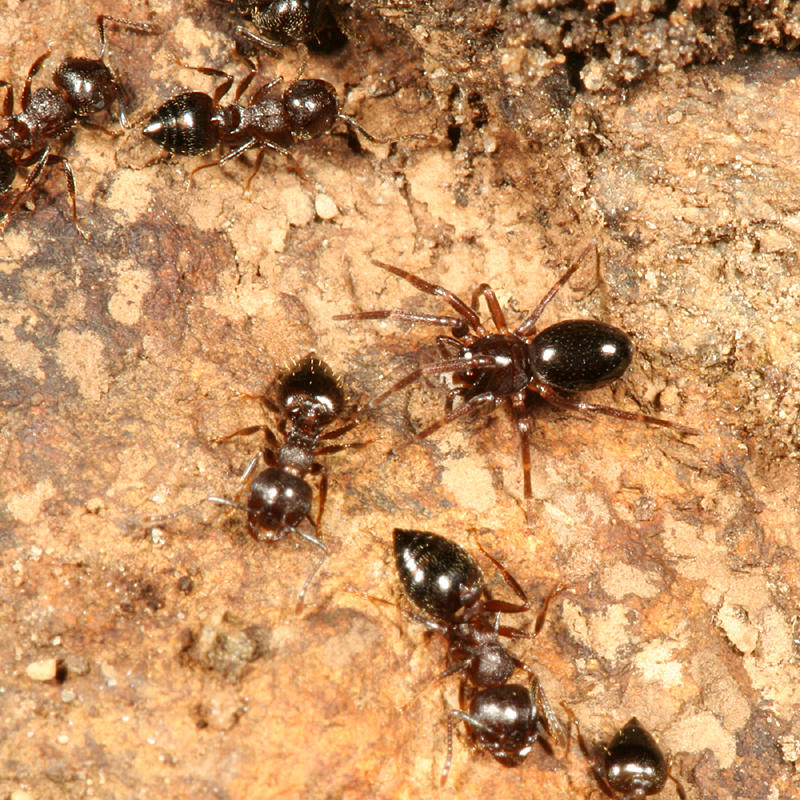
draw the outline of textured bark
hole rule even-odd
[[[0,796],[127,797],[477,798],[587,797],[594,786],[581,757],[536,749],[520,768],[505,769],[458,736],[448,785],[437,789],[445,751],[444,707],[457,704],[457,678],[415,691],[442,669],[445,647],[394,608],[371,603],[346,588],[400,600],[390,549],[394,525],[440,532],[475,550],[469,531],[509,567],[534,600],[563,583],[539,639],[508,645],[535,667],[552,702],[573,708],[588,738],[607,738],[634,713],[659,738],[690,798],[787,798],[797,794],[799,675],[798,591],[800,206],[797,199],[800,65],[782,51],[743,51],[722,65],[680,56],[624,77],[603,66],[602,94],[575,91],[592,59],[575,72],[573,54],[535,71],[538,3],[490,5],[480,20],[458,16],[473,3],[396,4],[377,21],[366,1],[347,17],[356,43],[333,55],[311,54],[305,74],[334,82],[346,110],[377,136],[420,131],[441,141],[353,147],[346,137],[323,137],[295,149],[312,186],[270,155],[246,192],[250,166],[240,161],[188,175],[203,158],[148,165],[159,151],[136,130],[117,139],[83,128],[62,148],[75,170],[85,242],[72,226],[63,178],[55,168],[14,217],[0,243],[2,456],[0,658],[3,670]],[[242,497],[238,477],[259,444],[258,437],[213,445],[213,438],[264,419],[258,405],[236,395],[262,392],[289,361],[314,349],[342,376],[353,401],[375,394],[422,360],[435,358],[434,330],[379,322],[335,323],[333,314],[375,308],[446,310],[443,304],[373,266],[371,257],[398,264],[465,297],[483,280],[494,286],[512,325],[594,239],[585,265],[547,310],[544,322],[586,315],[628,330],[638,347],[633,367],[617,386],[588,394],[585,399],[654,414],[702,429],[698,437],[532,404],[535,533],[526,534],[518,437],[507,411],[449,425],[425,442],[387,452],[441,414],[445,389],[435,378],[400,393],[368,417],[353,437],[370,444],[327,457],[331,485],[320,534],[333,550],[297,616],[294,599],[317,555],[297,538],[265,545],[248,539],[243,516],[207,504],[150,532],[141,520],[213,494]],[[178,68],[173,59],[246,73],[230,53],[232,19],[211,3],[150,2],[160,37],[111,32],[109,61],[133,86],[138,117],[184,88],[211,90],[213,79]],[[1,75],[19,90],[29,65],[52,42],[54,52],[34,86],[43,85],[65,54],[95,54],[94,4],[7,2]],[[280,61],[261,60],[261,75],[295,76],[304,56],[289,50]],[[790,25],[777,4],[764,43],[791,46]],[[102,10],[138,20],[146,11],[110,0]],[[734,41],[714,43],[722,54],[734,54]],[[511,37],[513,12],[524,35]]]

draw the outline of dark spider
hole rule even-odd
[[[621,330],[605,323],[584,319],[561,321],[537,333],[536,324],[544,309],[579,266],[587,251],[562,275],[517,328],[510,331],[493,289],[484,282],[473,291],[471,307],[450,291],[399,268],[373,259],[377,266],[406,280],[419,290],[443,298],[459,316],[439,315],[396,309],[367,311],[333,316],[337,320],[370,319],[395,319],[412,323],[449,327],[452,335],[437,337],[436,341],[443,356],[441,361],[415,369],[368,403],[367,407],[377,406],[392,394],[427,375],[450,374],[457,385],[447,393],[444,416],[415,435],[410,441],[421,440],[453,420],[479,410],[490,411],[506,401],[520,433],[524,483],[524,495],[530,526],[531,466],[529,445],[530,417],[525,405],[528,393],[533,392],[552,405],[662,426],[687,434],[698,434],[696,429],[647,415],[581,401],[573,397],[576,391],[596,388],[622,376],[632,360],[633,345],[629,336]],[[482,296],[485,300],[498,333],[491,334],[481,321],[476,309]],[[454,409],[456,397],[463,402]]]
[[[110,21],[140,33],[156,33],[150,25],[100,14],[96,19],[100,40],[99,58],[68,57],[58,66],[53,75],[54,88],[44,87],[31,91],[32,80],[39,72],[50,51],[37,58],[30,67],[21,94],[21,112],[13,115],[14,96],[12,85],[0,80],[0,88],[7,87],[2,109],[5,126],[0,131],[0,150],[7,165],[2,170],[4,180],[0,180],[0,192],[10,188],[17,166],[31,167],[24,186],[14,198],[0,220],[0,234],[4,230],[12,214],[39,180],[48,166],[60,163],[65,173],[75,227],[85,236],[77,221],[76,197],[74,175],[68,160],[52,151],[55,144],[63,139],[79,124],[115,135],[89,120],[90,115],[109,110],[116,101],[119,106],[119,119],[123,127],[127,125],[126,104],[129,98],[127,92],[113,71],[104,61],[106,50],[105,21]],[[14,171],[10,170],[9,161],[14,161]]]
[[[310,354],[277,379],[273,387],[274,399],[267,395],[244,396],[256,400],[280,419],[278,435],[268,424],[248,426],[218,439],[218,443],[263,431],[267,444],[251,459],[241,479],[246,482],[262,457],[267,466],[252,479],[249,486],[249,497],[246,505],[226,498],[212,495],[171,514],[146,518],[145,522],[151,526],[183,514],[205,501],[243,511],[247,514],[249,534],[258,541],[274,542],[294,533],[320,549],[323,555],[308,576],[298,596],[297,611],[302,608],[304,595],[312,579],[327,558],[329,548],[316,537],[326,501],[328,481],[326,468],[316,458],[364,443],[351,443],[320,446],[320,442],[336,438],[351,430],[358,423],[352,420],[332,430],[326,430],[344,411],[344,394],[340,383],[325,362]],[[308,475],[320,475],[317,519],[311,517],[312,489],[307,480]],[[312,532],[305,532],[299,527],[304,521],[310,524]]]

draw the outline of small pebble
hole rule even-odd
[[[40,681],[46,681],[55,679],[58,669],[57,658],[51,658],[30,663],[26,668],[26,675],[33,680]]]
[[[334,218],[339,212],[339,210],[332,198],[324,194],[319,194],[315,200],[315,209],[317,216],[324,220],[328,220]]]

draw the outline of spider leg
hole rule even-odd
[[[497,329],[500,334],[507,335],[509,331],[505,318],[495,293],[491,286],[486,283],[481,283],[474,291],[472,297],[472,308],[477,311],[479,299],[482,295],[485,299],[494,323]]]

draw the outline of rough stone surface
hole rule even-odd
[[[798,596],[800,201],[800,64],[784,52],[754,49],[720,63],[668,70],[644,61],[637,82],[616,93],[578,91],[566,68],[525,78],[537,25],[474,38],[491,58],[476,62],[462,46],[479,22],[436,24],[447,5],[402,3],[385,12],[397,28],[372,20],[362,5],[351,21],[356,42],[334,55],[310,54],[304,75],[325,77],[341,91],[344,109],[377,136],[420,131],[441,141],[355,147],[346,137],[323,137],[295,149],[312,186],[270,155],[246,192],[251,166],[242,161],[188,175],[200,159],[149,164],[159,152],[135,130],[117,139],[83,128],[61,150],[74,167],[85,242],[72,227],[62,174],[55,168],[9,225],[0,246],[0,547],[0,663],[3,672],[0,796],[87,798],[366,798],[588,798],[594,786],[580,757],[536,749],[520,768],[505,769],[457,735],[449,784],[437,788],[445,751],[444,709],[459,702],[456,678],[416,691],[443,668],[444,645],[397,612],[344,589],[399,600],[390,551],[393,526],[434,530],[473,548],[468,530],[509,567],[535,601],[563,582],[539,639],[508,645],[536,669],[552,702],[573,708],[588,738],[607,738],[634,713],[659,738],[690,798],[774,800],[796,796],[800,708]],[[330,489],[320,534],[333,551],[296,616],[295,597],[317,555],[297,537],[266,545],[249,540],[242,516],[207,504],[149,531],[141,521],[212,494],[241,497],[239,476],[259,442],[241,439],[214,445],[213,438],[264,419],[260,407],[238,395],[262,392],[289,361],[314,349],[341,374],[353,400],[373,395],[422,360],[436,358],[434,330],[376,322],[334,323],[333,314],[370,308],[443,309],[442,302],[375,268],[372,257],[401,265],[468,298],[476,285],[489,281],[514,325],[592,240],[585,264],[549,308],[543,322],[588,315],[630,331],[638,350],[626,378],[586,399],[674,419],[702,430],[697,437],[599,417],[563,413],[533,402],[534,534],[525,532],[518,439],[506,410],[445,427],[426,442],[387,452],[441,414],[445,388],[434,378],[395,395],[353,434],[370,445],[328,456]],[[215,79],[178,68],[174,58],[246,74],[230,53],[231,19],[215,4],[154,0],[147,6],[165,32],[156,38],[111,32],[109,61],[132,83],[137,117],[185,88],[211,89]],[[53,53],[34,86],[67,54],[96,53],[95,4],[7,0],[0,74],[19,90],[30,63],[52,43]],[[579,74],[598,73],[598,87],[617,86],[613,55],[594,49]],[[305,56],[288,51],[279,62],[261,58],[262,74],[295,75]],[[52,659],[63,666],[62,681],[31,682],[25,668]],[[785,24],[771,17],[764,44],[793,44],[788,3]],[[523,3],[487,4],[486,17],[522,13]],[[105,12],[139,19],[142,9],[109,0]],[[710,47],[730,46],[714,27]],[[544,4],[527,2],[531,20]]]

